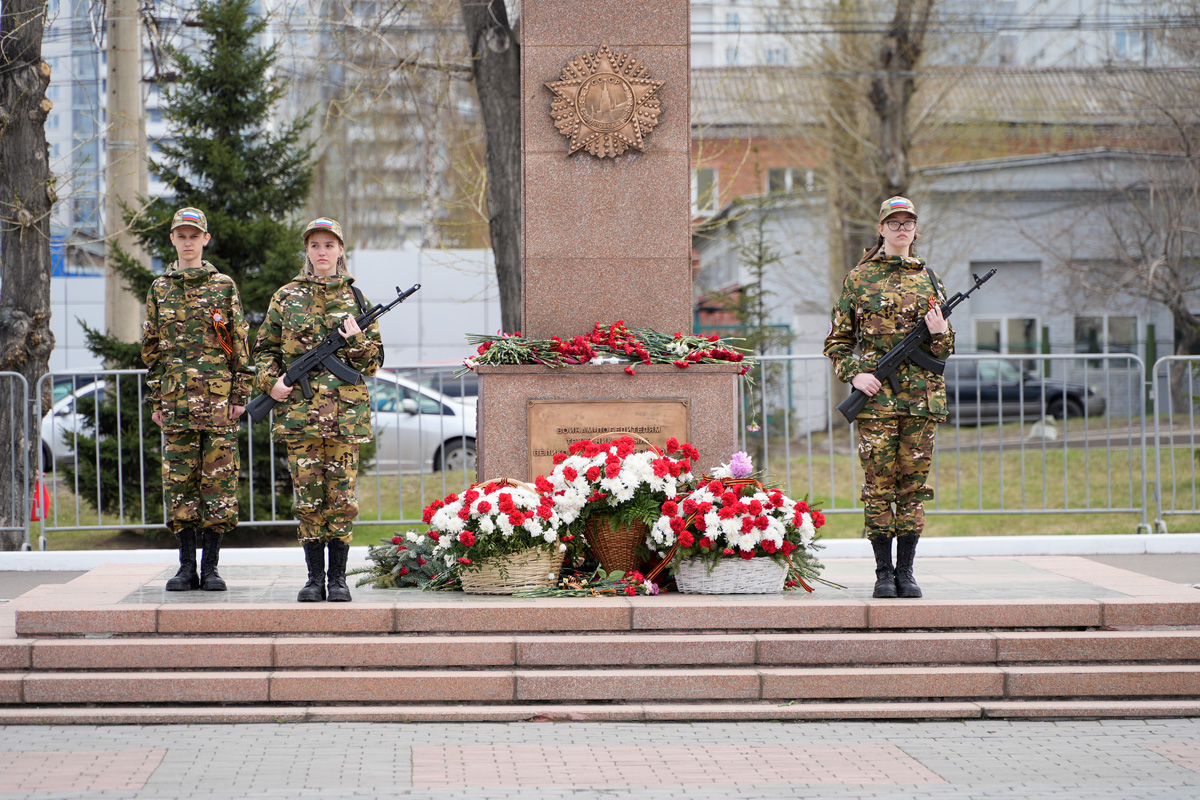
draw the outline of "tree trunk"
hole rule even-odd
[[[1169,370],[1172,410],[1176,414],[1188,414],[1200,396],[1200,374],[1196,374],[1194,362],[1172,362]],[[1181,304],[1167,304],[1172,314],[1174,326],[1180,337],[1174,355],[1179,356],[1191,356],[1195,347],[1200,341],[1200,318],[1192,314]],[[1165,411],[1165,405],[1160,410]]]
[[[920,58],[934,0],[897,0],[896,11],[888,32],[880,44],[877,59],[877,72],[873,78],[869,98],[878,120],[882,188],[885,196],[906,195],[909,189],[910,169],[908,158],[908,144],[907,113],[915,85],[913,70]]]
[[[50,331],[50,210],[55,198],[44,125],[52,105],[45,95],[50,81],[50,67],[41,57],[46,0],[6,0],[0,7],[0,263],[3,267],[3,281],[0,287],[0,370],[23,374],[32,400],[40,378],[46,373],[55,338]],[[24,526],[24,486],[34,489],[42,410],[25,403],[17,379],[0,379],[0,444],[0,503],[0,527]],[[19,531],[0,531],[0,550],[19,549],[25,540]],[[24,472],[21,453],[29,453],[30,469]],[[23,434],[24,415],[30,414],[29,436]]]
[[[503,330],[516,333],[522,326],[521,203],[522,198],[520,45],[509,22],[503,0],[460,0],[462,15],[471,54],[473,72],[485,133],[489,226],[500,298]]]

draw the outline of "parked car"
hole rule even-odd
[[[101,380],[103,376],[90,373],[55,373],[52,379],[52,404],[58,402],[68,395],[73,393],[86,386]]]
[[[1096,388],[1052,378],[1043,378],[1034,372],[1021,369],[1014,361],[1001,359],[951,357],[947,362],[945,373],[949,415],[949,421],[961,423],[1011,421],[1032,421],[1047,416],[1058,418],[1102,415],[1106,408],[1106,400]]]
[[[85,385],[81,384],[75,391],[67,393],[55,402],[47,413],[42,419],[40,433],[42,442],[43,468],[48,470],[60,463],[74,463],[75,457],[74,434],[90,434],[92,427],[92,419],[77,412],[77,399],[95,396],[102,401],[104,396],[105,381],[95,381]],[[58,393],[57,378],[55,385],[56,396]]]
[[[478,379],[476,373],[470,372],[460,377],[454,377],[459,368],[452,366],[430,366],[430,367],[398,368],[392,371],[395,374],[463,403],[476,405],[478,397]]]
[[[436,471],[465,471],[473,475],[476,458],[476,412],[474,404],[424,386],[393,372],[385,371],[368,380],[376,445],[375,462],[380,471],[410,473]]]

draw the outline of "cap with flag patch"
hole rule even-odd
[[[915,208],[911,201],[907,198],[899,196],[894,196],[884,201],[881,205],[879,213],[879,222],[882,223],[885,219],[893,214],[904,212],[911,214],[915,218],[917,215]]]
[[[341,226],[338,222],[329,218],[318,218],[311,221],[306,227],[303,233],[303,239],[306,243],[310,235],[315,232],[324,231],[332,234],[337,237],[340,243],[344,246],[344,239]]]
[[[208,232],[206,217],[203,212],[198,209],[190,207],[186,207],[176,211],[173,217],[171,228],[172,231],[181,226],[192,226],[197,228],[204,233]]]

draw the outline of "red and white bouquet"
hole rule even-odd
[[[478,568],[479,562],[491,557],[508,555],[536,547],[555,546],[564,522],[555,507],[554,498],[527,485],[509,481],[474,484],[461,495],[451,494],[443,500],[436,500],[424,510],[423,521],[430,526],[429,537],[437,541],[432,554],[448,567],[461,571],[472,571]],[[565,551],[565,545],[557,544],[559,551]]]

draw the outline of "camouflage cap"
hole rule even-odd
[[[204,213],[198,209],[190,207],[186,207],[176,211],[173,217],[171,228],[172,231],[181,226],[192,226],[197,228],[202,232],[207,233],[208,229],[206,217]]]
[[[888,217],[896,213],[906,212],[916,218],[917,214],[914,206],[909,199],[901,196],[895,196],[886,200],[881,204],[878,221],[881,223]]]
[[[344,239],[341,226],[337,221],[329,218],[317,218],[308,223],[303,233],[303,241],[307,242],[307,240],[312,233],[319,231],[323,231],[331,233],[335,236],[344,247]]]

